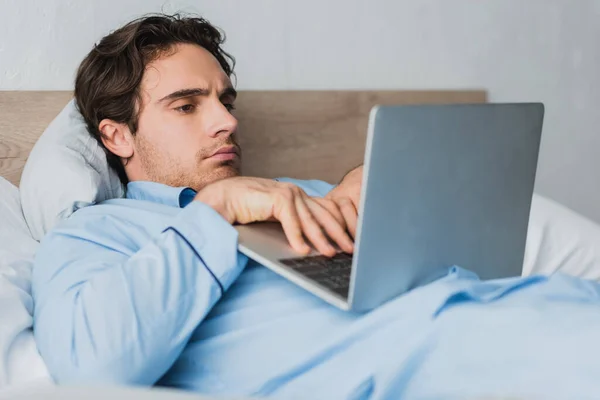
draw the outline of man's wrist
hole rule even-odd
[[[217,212],[226,220],[231,223],[233,223],[232,219],[227,210],[226,202],[221,189],[209,185],[198,192],[194,198],[194,200],[202,203],[210,207]]]

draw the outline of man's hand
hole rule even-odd
[[[325,235],[330,237],[342,250],[349,253],[353,252],[353,241],[347,233],[347,227],[342,212],[333,200],[311,198],[301,189],[297,186],[289,183],[283,183],[268,179],[241,177],[235,177],[214,182],[198,192],[194,200],[200,201],[210,206],[218,212],[231,224],[244,224],[263,221],[279,221],[292,247],[300,253],[305,254],[311,251],[304,238],[308,239],[320,253],[329,256],[335,255],[336,251]]]
[[[363,167],[362,165],[347,173],[338,186],[337,186],[325,196],[325,199],[332,201],[336,204],[341,211],[346,225],[353,238],[356,236],[358,208],[359,210],[361,188],[363,176]]]

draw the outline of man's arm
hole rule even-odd
[[[33,275],[33,288],[35,300],[35,337],[40,351],[53,377],[60,383],[100,383],[152,385],[164,374],[180,354],[194,330],[243,269],[246,259],[237,252],[237,232],[215,210],[198,202],[191,202],[161,234],[154,238],[144,238],[141,229],[120,216],[73,216],[71,220],[44,239],[36,260]],[[140,249],[136,249],[135,241],[148,242]],[[98,230],[104,232],[100,237],[91,233]]]

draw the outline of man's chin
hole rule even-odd
[[[240,175],[240,171],[239,168],[236,168],[232,166],[227,166],[229,167],[222,167],[218,172],[218,176],[216,180],[224,179],[229,178],[235,177]]]
[[[235,177],[240,175],[240,168],[236,165],[228,164],[224,164],[213,169],[209,172],[206,172],[200,176],[196,180],[197,184],[191,186],[197,191],[210,184],[224,179]]]

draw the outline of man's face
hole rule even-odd
[[[174,50],[148,65],[141,84],[141,105],[137,132],[134,138],[134,160],[141,179],[158,182],[177,187],[188,186],[198,190],[212,182],[239,174],[241,152],[235,137],[238,122],[231,113],[236,94],[229,79],[216,59],[202,47],[190,44],[176,45]]]

